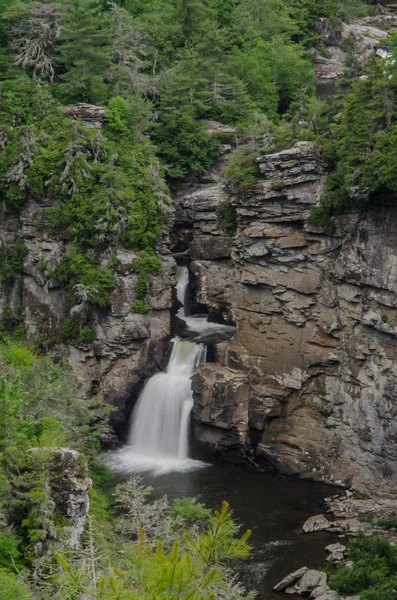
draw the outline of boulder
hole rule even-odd
[[[291,586],[299,580],[308,571],[308,567],[303,567],[286,576],[286,577],[275,586],[273,588],[274,591],[280,592],[285,590]]]
[[[296,592],[300,595],[308,595],[312,593],[316,588],[325,588],[327,580],[327,575],[323,572],[317,570],[309,569],[304,574],[297,584],[295,586]]]
[[[326,552],[331,553],[329,554],[336,553],[344,553],[346,550],[346,546],[343,545],[339,543],[334,543],[336,544],[331,544],[329,545],[325,548]]]
[[[317,600],[340,600],[340,597],[338,593],[332,590],[328,590],[323,594],[321,596],[317,597]]]
[[[304,533],[308,533],[326,530],[330,528],[331,524],[324,515],[316,515],[311,517],[304,523],[303,528]]]
[[[310,595],[310,599],[315,600],[327,593],[330,589],[328,585],[322,585],[322,586],[315,588]]]

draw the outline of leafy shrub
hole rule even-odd
[[[142,301],[144,300],[138,300],[132,307],[132,312],[141,314],[145,314],[151,309]]]
[[[141,299],[145,298],[147,294],[148,290],[148,281],[147,277],[145,273],[140,273],[135,287],[135,291],[138,298]]]
[[[0,597],[4,600],[30,600],[31,597],[27,586],[19,581],[14,573],[10,573],[0,569]]]
[[[195,498],[186,497],[184,498],[174,500],[173,504],[166,511],[173,517],[180,517],[189,523],[196,523],[196,522],[208,519],[211,513],[204,505]]]
[[[220,204],[218,209],[218,213],[221,223],[225,230],[231,233],[235,232],[237,229],[237,219],[236,208],[229,202],[225,201]]]
[[[16,344],[11,343],[7,344],[4,344],[1,349],[1,352],[6,361],[10,362],[13,365],[18,368],[23,368],[32,365],[36,358],[31,349],[27,344]]]
[[[92,327],[86,326],[85,326],[81,328],[80,333],[80,337],[83,342],[89,343],[93,341],[95,337],[95,331]]]
[[[66,337],[70,339],[75,339],[78,337],[79,333],[78,327],[76,323],[73,319],[65,319],[64,323],[63,324],[63,332],[65,336]]]
[[[359,595],[362,600],[394,600],[397,581],[396,573],[397,565],[397,549],[391,546],[388,540],[376,537],[367,537],[361,533],[357,539],[349,542],[348,553],[354,565],[340,567],[335,575],[331,576],[330,581],[331,587],[343,595]]]
[[[259,154],[251,152],[249,148],[243,146],[232,153],[229,163],[224,173],[226,177],[231,179],[236,184],[244,190],[249,191],[253,189],[259,176],[259,168],[256,159],[258,158]]]
[[[89,254],[67,254],[62,259],[53,274],[55,278],[66,285],[74,298],[75,296],[75,286],[80,285],[88,287],[92,292],[90,296],[90,302],[94,305],[101,307],[108,306],[110,293],[115,289],[115,278],[110,270],[99,266],[97,262],[93,256]]]

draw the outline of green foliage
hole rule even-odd
[[[395,81],[396,68],[395,61],[379,63],[372,59],[366,69],[364,77],[354,82],[347,94],[341,111],[332,125],[333,141],[327,144],[326,153],[334,167],[332,173],[328,176],[326,190],[319,207],[314,210],[310,221],[329,230],[332,216],[343,211],[365,207],[380,203],[397,192],[397,181],[393,165],[397,155],[396,119],[397,115],[396,109],[397,89]]]
[[[135,272],[138,273],[138,278],[135,287],[135,292],[138,300],[134,305],[132,311],[138,313],[146,313],[149,309],[143,301],[147,294],[149,289],[149,282],[147,274],[160,274],[162,270],[162,264],[160,259],[155,255],[147,251],[142,251],[139,258],[134,263],[133,267]]]
[[[0,577],[4,570],[12,572],[16,569],[20,570],[23,566],[21,559],[21,553],[18,547],[18,541],[15,535],[12,534],[5,529],[0,534]],[[1,583],[0,585],[0,591],[1,589]]]
[[[58,93],[64,102],[72,101],[101,103],[107,99],[107,87],[104,81],[104,76],[111,65],[110,52],[110,37],[106,27],[106,22],[99,3],[95,0],[68,0],[64,17],[64,28],[59,49],[59,61],[65,71],[59,78],[64,82],[58,85]]]
[[[196,523],[199,521],[208,520],[211,514],[211,512],[201,503],[195,498],[186,497],[181,499],[176,499],[173,503],[167,510],[168,514],[175,518],[180,517],[185,521],[189,523]]]
[[[389,530],[397,531],[397,512],[395,511],[386,517],[382,518],[376,520],[376,524],[384,529]]]
[[[210,166],[218,155],[219,142],[214,138],[205,135],[203,125],[197,120],[194,109],[187,105],[164,114],[162,125],[156,132],[155,141],[159,148],[159,154],[167,166],[168,175],[172,178],[183,178],[192,170],[201,173]]]
[[[29,591],[26,585],[19,580],[15,574],[0,570],[0,597],[4,600],[31,600],[31,595],[30,597]]]
[[[233,152],[228,165],[225,171],[225,176],[241,187],[244,191],[251,191],[254,187],[259,177],[259,167],[256,159],[258,158],[259,154],[251,152],[250,148],[243,146]]]
[[[230,202],[225,201],[220,204],[218,208],[218,213],[221,223],[223,227],[227,232],[234,233],[237,229],[237,219],[236,210],[234,206],[230,204]],[[245,189],[243,185],[243,189]]]
[[[78,337],[79,333],[78,326],[76,322],[72,319],[65,319],[64,323],[63,324],[63,332],[65,336],[66,337],[70,339],[74,339]]]
[[[107,408],[103,408],[97,398],[87,399],[87,392],[76,375],[64,361],[54,365],[49,356],[34,356],[32,347],[26,342],[7,341],[0,344],[0,371],[2,375],[0,386],[0,447],[4,448],[12,446],[21,447],[55,445],[57,441],[63,444],[67,442],[71,447],[92,455],[93,451],[98,451],[100,434],[107,430]]]
[[[344,566],[339,568],[336,574],[330,577],[330,586],[343,595],[359,595],[362,600],[394,600],[396,596],[395,592],[397,581],[396,575],[397,561],[397,553],[396,548],[392,547],[388,540],[375,537],[367,537],[362,534],[357,539],[349,542],[349,557],[354,564],[350,567]]]
[[[28,254],[28,250],[24,243],[22,238],[18,237],[14,245],[8,248],[4,245],[0,247],[0,282],[6,290],[10,290],[15,280],[23,271],[23,266],[24,260]]]
[[[56,268],[53,274],[54,278],[65,284],[76,301],[77,299],[78,286],[84,286],[88,291],[88,301],[97,306],[104,307],[108,305],[110,293],[114,290],[115,284],[115,280],[113,275],[110,270],[99,266],[97,262],[93,256],[88,254],[66,254]],[[68,322],[66,326],[71,330],[71,324]]]
[[[205,524],[199,532],[195,531],[182,536],[176,532],[170,545],[166,545],[159,539],[156,544],[151,544],[144,527],[140,532],[137,542],[127,549],[128,560],[121,566],[114,567],[110,572],[102,571],[97,581],[90,580],[88,567],[77,568],[62,555],[58,555],[59,562],[64,572],[62,576],[62,584],[69,597],[72,591],[78,594],[86,593],[92,598],[111,599],[132,597],[138,600],[156,596],[175,599],[183,597],[198,600],[215,597],[220,593],[228,595],[232,590],[228,581],[228,562],[247,558],[251,549],[246,540],[250,537],[248,531],[240,538],[236,536],[236,526],[232,519],[232,513],[227,503],[223,503],[221,510],[205,515]],[[136,509],[140,506],[145,514],[147,510],[156,508],[156,503],[146,506],[139,497],[140,488],[134,485],[130,488],[139,496],[130,499]],[[241,586],[233,586],[233,599],[249,598]],[[152,509],[149,518],[154,514]]]
[[[73,319],[65,319],[63,326],[63,332],[66,338],[71,340],[78,341],[85,343],[89,343],[93,341],[95,337],[95,330],[91,327],[87,325],[80,327],[78,323]]]
[[[143,300],[136,300],[138,301],[134,303],[132,307],[132,312],[135,313],[141,314],[145,314],[150,310],[149,306],[145,304]]]

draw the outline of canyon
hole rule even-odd
[[[159,248],[163,274],[149,276],[148,314],[131,314],[136,276],[132,266],[137,254],[117,248],[116,286],[108,309],[92,309],[96,336],[92,343],[67,342],[69,359],[78,366],[93,392],[101,390],[107,402],[118,408],[111,417],[116,434],[123,436],[129,415],[146,378],[164,367],[169,356],[172,315],[176,305],[174,255],[188,261],[196,303],[209,312],[209,318],[236,324],[237,332],[230,341],[218,343],[213,350],[214,361],[200,365],[193,379],[194,409],[192,429],[193,443],[200,451],[222,460],[245,462],[264,470],[363,489],[391,492],[396,477],[397,435],[395,396],[397,381],[397,299],[397,263],[396,208],[384,205],[365,213],[354,212],[335,218],[333,234],[326,234],[309,223],[310,210],[317,204],[324,188],[327,167],[316,144],[302,141],[290,149],[258,159],[260,176],[252,192],[242,192],[222,175],[233,145],[234,131],[222,132],[230,138],[217,164],[203,176],[185,182],[176,192],[172,227]],[[45,267],[60,258],[68,241],[36,230],[34,223],[46,205],[28,203],[21,216],[21,234],[29,251],[24,264],[24,272],[8,294],[2,294],[2,305],[22,313],[29,335],[62,338],[62,322],[73,310],[65,290],[45,275]],[[235,210],[237,231],[230,233],[223,224],[220,208],[226,204]],[[10,222],[1,235],[10,242],[17,235]],[[109,264],[109,252],[100,259],[103,265]]]

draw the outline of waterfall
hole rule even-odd
[[[147,381],[134,409],[128,443],[122,450],[113,456],[112,466],[119,470],[149,470],[160,472],[201,467],[203,463],[188,458],[188,441],[190,414],[193,406],[191,379],[199,363],[204,362],[206,358],[206,345],[176,338],[173,341],[171,356],[166,370],[157,374]],[[177,296],[183,306],[178,311],[178,317],[185,317],[185,302],[189,281],[189,275],[187,267],[178,267],[177,276]]]
[[[187,266],[178,266],[176,274],[177,281],[176,288],[177,294],[177,298],[181,303],[182,305],[177,312],[177,316],[182,319],[187,316],[186,304],[186,300],[187,292],[189,284],[189,272]]]
[[[146,384],[134,411],[132,426],[129,438],[129,445],[132,451],[144,456],[174,459],[184,462],[188,457],[188,440],[189,416],[193,405],[191,387],[191,378],[195,371],[196,367],[205,357],[205,347],[201,344],[175,339],[170,360],[166,370],[153,376]]]

